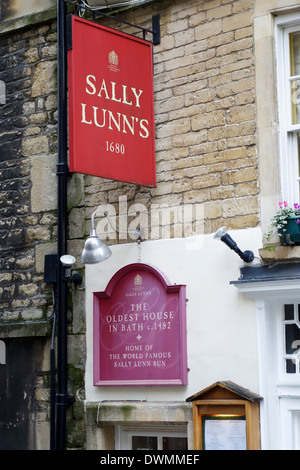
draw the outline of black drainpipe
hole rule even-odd
[[[67,153],[67,142],[68,138],[67,133],[67,28],[66,23],[67,11],[66,0],[57,0],[57,40],[58,94],[58,148],[57,171],[57,182],[58,186],[57,195],[58,199],[57,216],[57,224],[58,228],[57,239],[57,387],[55,408],[56,414],[56,436],[54,436],[54,413],[51,413],[51,427],[50,446],[51,450],[65,450],[66,423],[66,410],[68,405],[75,400],[67,394],[67,283],[64,279],[64,269],[60,260],[61,256],[67,254],[67,180],[69,172]],[[160,44],[160,28],[159,15],[153,16],[153,32],[154,44]],[[52,369],[53,369],[54,353],[52,349],[51,356]],[[54,375],[52,371],[51,379],[51,383],[54,384]],[[53,396],[53,390],[51,392]]]
[[[70,401],[67,392],[67,284],[64,278],[63,266],[59,259],[62,255],[67,254],[67,182],[68,172],[67,149],[67,57],[66,34],[66,4],[64,0],[57,0],[57,38],[58,44],[57,48],[58,86],[58,147],[57,170],[57,182],[58,186],[57,195],[57,223],[58,227],[57,240],[57,347],[57,382],[56,405],[56,446],[55,450],[65,450],[66,421],[66,409]]]

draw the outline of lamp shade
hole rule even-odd
[[[87,239],[84,246],[82,253],[81,260],[84,264],[94,264],[105,260],[111,256],[111,251],[107,245],[98,238],[94,229],[92,229],[90,235]]]
[[[71,255],[64,255],[60,257],[60,260],[64,267],[70,267],[75,263],[76,259]]]
[[[221,227],[216,233],[215,232],[214,238],[218,239],[222,239],[223,236],[227,233],[227,229],[226,226]]]

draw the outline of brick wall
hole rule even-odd
[[[161,14],[162,44],[154,47],[154,65],[157,181],[157,188],[150,189],[116,182],[102,181],[86,177],[86,191],[87,219],[98,204],[114,204],[117,214],[120,208],[120,197],[126,198],[128,206],[140,203],[147,208],[148,230],[147,237],[151,239],[151,213],[154,207],[170,206],[183,207],[188,204],[201,205],[204,222],[192,233],[212,233],[223,224],[234,229],[257,226],[258,222],[258,181],[255,115],[255,82],[252,15],[253,0],[193,1],[184,2],[178,0],[174,2],[165,1],[154,3],[150,7],[130,12],[124,17],[133,23],[150,26],[151,15],[157,12]]]
[[[141,220],[147,239],[214,232],[221,224],[233,228],[255,227],[259,222],[257,198],[258,186],[255,123],[255,99],[252,0],[228,1],[165,0],[123,14],[124,18],[135,24],[150,26],[152,14],[159,12],[161,16],[162,44],[154,47],[154,72],[156,139],[157,187],[149,188],[75,174],[70,178],[69,217],[69,237],[74,254],[79,256],[83,238],[89,230],[91,212],[101,205],[111,205],[117,215],[127,210],[125,228],[133,225],[140,211],[146,212]],[[10,318],[43,317],[48,311],[49,288],[43,284],[43,261],[45,252],[55,252],[56,210],[56,73],[56,37],[55,24],[46,23],[37,28],[22,29],[14,35],[6,34],[1,37],[0,79],[6,83],[7,103],[0,106],[1,129],[0,133],[1,209],[0,233],[2,254],[1,263],[1,312],[4,319],[8,308]],[[192,222],[199,216],[204,222],[186,230],[173,228],[163,231],[162,209],[185,208],[187,205],[201,210],[192,213]],[[127,235],[112,234],[111,241],[127,241]],[[133,32],[128,26],[113,23],[113,26]],[[171,212],[169,220],[174,221],[177,214]],[[176,220],[180,226],[180,214]]]
[[[80,256],[82,240],[89,229],[91,212],[101,204],[112,205],[118,215],[121,205],[127,209],[127,228],[141,210],[147,211],[143,220],[148,239],[166,236],[184,236],[193,233],[213,233],[221,224],[234,228],[255,227],[258,223],[258,187],[255,121],[255,99],[252,0],[228,1],[164,0],[123,14],[124,18],[135,24],[150,26],[152,14],[159,12],[161,16],[162,44],[154,47],[154,65],[157,180],[157,188],[149,188],[75,174],[70,178],[69,217],[70,247]],[[0,80],[5,81],[7,92],[6,105],[0,105],[1,130],[0,135],[0,160],[1,182],[0,202],[1,272],[1,315],[4,320],[8,311],[10,319],[31,317],[40,318],[49,314],[49,288],[43,284],[43,262],[45,252],[55,251],[56,213],[56,89],[56,38],[55,23],[45,23],[36,28],[29,28],[1,36]],[[152,216],[154,211],[163,208],[181,208],[189,205],[198,205],[204,224],[196,226],[196,231],[158,231],[163,221]],[[132,32],[129,27],[113,23],[114,27]],[[127,236],[120,236],[120,241],[127,241]]]
[[[54,240],[56,220],[54,213],[48,211],[36,212],[32,206],[32,177],[33,161],[38,154],[46,161],[51,152],[55,151],[56,143],[56,124],[55,120],[56,106],[56,40],[55,25],[47,24],[39,27],[1,36],[0,41],[0,79],[5,83],[6,91],[5,104],[0,105],[1,126],[0,131],[0,202],[1,272],[0,276],[1,288],[0,319],[5,320],[43,318],[49,314],[48,305],[49,291],[43,283],[43,274],[36,272],[35,245]],[[45,194],[40,190],[39,198],[44,200]],[[42,173],[41,167],[39,176],[41,180]],[[51,209],[56,209],[53,203]]]
[[[53,298],[52,285],[44,283],[44,254],[56,253],[57,207],[56,173],[57,151],[57,44],[56,21],[54,20],[0,35],[0,80],[5,83],[6,93],[5,104],[0,105],[0,187],[0,235],[1,239],[0,274],[0,338],[39,336],[45,341],[41,368],[31,380],[35,388],[32,422],[36,421],[37,426],[28,448],[47,448],[49,444],[49,421],[50,417],[49,400],[49,353],[52,330]],[[84,291],[74,290],[69,297],[68,327],[69,339],[69,378],[70,394],[74,388],[74,395],[83,389],[83,382],[85,357],[83,301]],[[69,181],[70,238],[83,237],[83,230],[79,229],[83,189],[81,177],[75,174]],[[85,437],[85,431],[82,422],[82,403],[79,399],[67,415],[72,422],[68,436],[68,447],[73,448],[82,447]],[[72,213],[72,205],[77,206]]]

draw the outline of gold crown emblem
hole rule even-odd
[[[134,285],[137,286],[141,286],[142,284],[142,276],[141,276],[138,274],[134,279]]]
[[[119,63],[118,56],[115,52],[116,51],[111,51],[109,54],[109,63],[112,65],[118,66],[118,61]]]

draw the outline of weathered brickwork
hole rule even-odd
[[[202,206],[204,221],[201,232],[212,233],[221,225],[227,225],[234,229],[257,226],[258,222],[258,182],[255,125],[255,88],[252,11],[253,0],[229,1],[200,1],[192,0],[187,2],[180,1],[162,2],[140,12],[134,11],[127,14],[126,19],[136,24],[141,24],[154,13],[156,8],[161,16],[162,38],[161,46],[154,46],[154,72],[156,139],[157,187],[152,189],[107,181],[99,183],[95,178],[86,177],[86,204],[94,209],[100,204],[116,204],[116,213],[120,196],[127,198],[128,206],[140,203],[147,207],[148,229],[147,236],[151,239],[151,212],[154,207],[183,207],[189,204],[197,204]],[[89,218],[91,210],[86,213]]]
[[[45,317],[49,314],[47,292],[43,283],[43,274],[36,272],[35,248],[37,244],[54,240],[55,216],[41,212],[36,214],[31,207],[32,169],[32,156],[43,153],[45,160],[51,151],[55,151],[55,114],[56,110],[55,98],[56,84],[55,72],[56,68],[56,42],[55,25],[48,24],[32,30],[21,31],[16,34],[3,36],[0,40],[1,67],[0,78],[6,85],[6,103],[0,107],[1,128],[0,133],[0,163],[1,181],[0,204],[1,220],[0,225],[1,247],[1,306],[0,314],[3,321]],[[47,67],[53,73],[39,73],[39,67]],[[44,90],[39,89],[39,81],[43,82]]]
[[[52,285],[44,283],[44,256],[49,253],[56,253],[57,208],[56,174],[57,148],[57,44],[56,20],[0,35],[0,80],[5,83],[6,94],[4,103],[0,105],[0,236],[1,243],[0,270],[0,338],[31,337],[37,336],[43,339],[44,345],[41,369],[36,371],[32,381],[34,392],[31,403],[31,421],[37,423],[36,442],[29,443],[29,447],[47,448],[49,444],[50,389],[49,355],[54,311]],[[76,304],[69,312],[70,349],[69,358],[71,363],[69,376],[70,390],[82,389],[84,356],[84,317],[82,313],[82,293],[74,292],[72,299],[70,295],[69,305]],[[70,179],[69,211],[72,224],[69,238],[84,237],[80,227],[80,205],[82,192],[79,176]],[[80,399],[69,412],[68,418],[72,419],[72,431],[68,436],[68,447],[73,448],[83,447],[84,437],[81,403]],[[72,212],[72,204],[77,204],[75,216]]]

